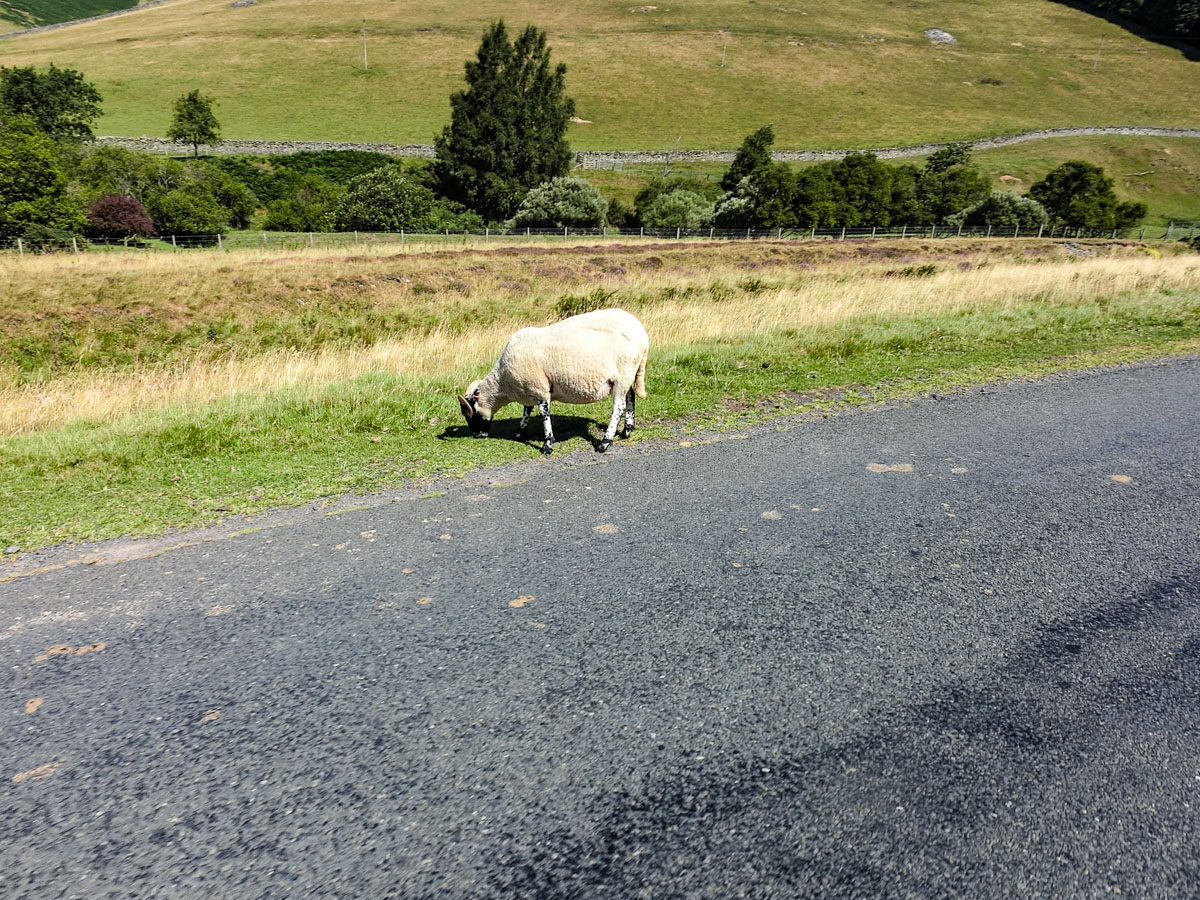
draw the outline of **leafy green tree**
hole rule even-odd
[[[991,226],[1005,229],[1017,228],[1026,233],[1036,232],[1049,223],[1049,217],[1044,207],[1035,199],[1008,191],[994,191],[987,198],[947,218],[946,224],[954,226]]]
[[[596,187],[584,179],[567,177],[553,179],[530,190],[521,203],[512,221],[512,227],[549,228],[575,227],[580,228],[591,228],[605,225],[608,203]]]
[[[971,152],[974,146],[969,142],[949,143],[940,148],[927,158],[923,171],[928,175],[942,173],[956,166],[969,166],[972,162]]]
[[[793,228],[796,223],[794,204],[795,177],[789,167],[781,163],[774,163],[754,170],[740,181],[736,191],[727,195],[714,209],[714,223],[723,229],[740,228]]]
[[[334,227],[340,230],[389,231],[419,231],[436,229],[446,220],[444,210],[439,214],[439,201],[432,191],[408,178],[400,165],[389,165],[374,170],[352,180],[333,210]]]
[[[852,153],[831,165],[831,176],[834,187],[833,193],[836,210],[836,224],[849,227],[888,226],[891,222],[892,192],[893,175],[891,167],[881,162],[873,153]]]
[[[739,148],[731,165],[722,179],[721,186],[726,192],[734,192],[742,179],[761,169],[772,166],[771,148],[774,139],[773,126],[769,124],[760,128],[746,137]]]
[[[685,190],[699,195],[710,201],[717,201],[722,195],[723,191],[719,184],[702,178],[680,177],[654,178],[639,191],[634,200],[634,211],[639,221],[645,223],[644,216],[646,211],[660,196],[676,191]]]
[[[195,89],[175,100],[173,104],[173,119],[167,131],[168,140],[193,145],[194,156],[198,156],[198,146],[203,145],[214,146],[220,142],[219,125],[212,108],[215,101]]]
[[[90,141],[94,139],[92,124],[101,114],[101,96],[94,86],[84,80],[81,73],[69,68],[61,69],[51,64],[46,71],[40,72],[33,66],[9,68],[0,67],[0,114],[28,116],[39,130],[57,140]]]
[[[918,190],[921,174],[921,170],[914,166],[905,164],[891,167],[892,173],[892,182],[890,208],[890,225],[923,223],[923,212]]]
[[[694,230],[708,226],[712,220],[715,204],[700,194],[687,190],[677,190],[659,196],[646,211],[642,218],[643,224],[647,227],[655,229],[675,229]]]
[[[22,115],[0,120],[0,236],[16,236],[35,226],[68,232],[81,232],[85,222],[80,203],[70,194],[59,146],[28,116]]]
[[[1114,182],[1100,167],[1082,160],[1072,160],[1058,166],[1030,188],[1029,196],[1041,203],[1055,224],[1069,227],[1103,231],[1131,227],[1146,215],[1146,205],[1139,203],[1118,203],[1113,187]]]
[[[156,195],[147,203],[147,210],[156,224],[160,234],[188,236],[193,235],[213,236],[225,233],[228,227],[230,212],[216,200],[212,194],[194,182]]]
[[[806,167],[796,172],[793,199],[793,208],[796,225],[803,228],[833,227],[837,222],[838,208],[835,198],[832,161]]]
[[[328,231],[333,227],[335,207],[345,188],[317,175],[300,175],[295,178],[290,195],[271,201],[267,206],[267,216],[262,226],[264,230],[303,232]]]
[[[466,90],[451,94],[451,122],[435,140],[436,157],[430,173],[437,191],[494,222],[511,218],[527,192],[535,186],[568,173],[572,156],[565,135],[575,104],[565,93],[565,64],[551,66],[545,33],[530,25],[511,43],[502,20],[486,30],[474,61],[465,63]]]

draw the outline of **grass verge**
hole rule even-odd
[[[72,260],[73,271],[34,260],[12,280],[19,297],[9,301],[8,338],[25,347],[58,347],[24,369],[19,347],[6,345],[7,382],[0,382],[0,465],[7,490],[0,499],[0,546],[38,547],[55,542],[159,533],[348,492],[366,492],[538,457],[538,444],[515,439],[516,407],[502,413],[489,441],[470,440],[453,398],[463,385],[486,370],[513,328],[601,304],[627,306],[644,319],[655,343],[636,441],[660,439],[985,382],[1200,351],[1200,269],[1193,255],[1156,258],[1133,244],[935,244],[926,247],[829,244],[594,248],[557,252],[541,249],[343,257],[222,255],[167,260]],[[592,450],[608,411],[601,405],[556,408],[557,455]],[[203,333],[196,344],[178,337]]]

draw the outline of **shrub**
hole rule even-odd
[[[47,253],[72,251],[76,246],[75,236],[69,231],[35,223],[27,226],[20,236],[25,250],[40,253]]]
[[[512,227],[549,228],[575,227],[580,228],[601,227],[605,222],[608,204],[598,189],[584,178],[558,177],[532,188],[521,203],[511,223]]]
[[[1007,228],[1018,228],[1024,232],[1034,232],[1049,223],[1049,217],[1043,206],[1035,199],[1008,191],[994,191],[985,199],[947,218],[945,223],[952,226],[989,226]]]
[[[33,224],[70,233],[81,229],[85,223],[80,204],[68,191],[68,184],[59,148],[51,138],[39,131],[35,122],[24,115],[0,120],[0,235],[17,235]]]
[[[92,203],[84,210],[88,220],[87,233],[90,237],[101,239],[121,239],[133,237],[149,236],[155,233],[155,226],[142,204],[136,198],[125,195],[105,195]]]
[[[227,229],[230,216],[229,210],[224,207],[208,192],[191,185],[174,189],[153,197],[147,208],[160,233],[166,235],[215,235],[224,233]]]
[[[619,199],[620,198],[608,198],[608,210],[606,218],[609,225],[619,228],[631,227],[636,224],[637,219],[634,209],[629,206]]]
[[[700,178],[673,177],[671,178],[655,178],[640,190],[634,201],[634,208],[637,219],[645,224],[644,217],[645,212],[660,196],[676,191],[685,190],[699,195],[712,203],[722,198],[723,192],[719,184]]]
[[[1069,227],[1103,231],[1132,227],[1146,215],[1147,207],[1141,203],[1118,203],[1113,188],[1114,181],[1105,174],[1101,167],[1079,160],[1071,160],[1057,167],[1030,188],[1029,195],[1041,203],[1055,223]]]
[[[296,175],[293,181],[292,195],[274,200],[267,205],[267,215],[263,225],[264,230],[302,232],[327,231],[333,227],[335,210],[339,199],[344,192],[340,186],[316,175]]]
[[[646,211],[642,218],[643,224],[648,227],[658,229],[676,229],[693,230],[710,225],[713,217],[714,205],[699,194],[685,190],[677,190],[659,196]]]
[[[408,179],[398,165],[388,165],[359,176],[351,181],[345,193],[338,199],[333,212],[334,226],[339,230],[420,231],[439,230],[446,226],[441,223],[446,211],[437,209],[439,203],[432,191]]]

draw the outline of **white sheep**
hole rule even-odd
[[[644,376],[650,341],[641,321],[622,309],[605,309],[574,316],[545,327],[519,329],[507,342],[497,363],[485,378],[470,385],[465,396],[458,397],[461,409],[475,437],[487,437],[494,414],[512,401],[524,405],[520,428],[522,435],[535,406],[543,417],[544,433],[543,455],[551,455],[554,439],[549,410],[551,400],[573,404],[593,403],[612,395],[613,403],[611,421],[597,450],[604,453],[612,444],[620,418],[624,415],[623,438],[635,429],[635,397],[646,398]]]

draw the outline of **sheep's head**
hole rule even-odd
[[[460,408],[474,436],[479,438],[487,437],[490,430],[492,419],[492,411],[480,403],[480,382],[476,381],[468,387],[466,395],[462,395],[458,397]]]

